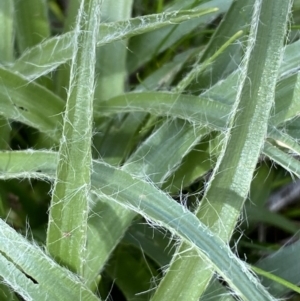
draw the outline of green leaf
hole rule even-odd
[[[166,92],[136,92],[134,93],[127,93],[102,102],[95,109],[95,119],[98,116],[106,115],[123,112],[135,112],[141,111],[150,113],[159,116],[174,117],[183,119],[195,125],[203,125],[220,130],[225,128],[227,116],[230,112],[231,107],[217,102],[214,102],[209,99],[196,96]]]
[[[44,300],[48,298],[50,300],[77,300],[79,295],[81,300],[92,301],[100,300],[78,279],[78,277],[56,263],[42,251],[39,247],[35,246],[24,238],[4,222],[0,219],[0,276],[3,277],[5,283],[26,300]]]
[[[50,28],[47,16],[47,7],[45,1],[35,0],[14,0],[15,6],[14,8],[16,16],[15,20],[17,29],[16,32],[18,48],[21,53],[28,48],[32,47],[38,44],[46,38],[50,37]]]
[[[279,250],[275,253],[263,259],[256,264],[256,266],[263,270],[273,274],[295,285],[299,285],[300,281],[300,268],[299,263],[298,256],[300,249],[300,240]],[[263,277],[262,281],[265,286],[269,287],[270,291],[275,295],[279,297],[286,295],[287,293],[291,291],[291,288],[282,281],[275,281],[269,277]]]
[[[225,133],[222,149],[202,200],[197,210],[197,217],[214,233],[223,240],[229,242],[249,191],[252,178],[266,136],[269,116],[274,100],[277,77],[283,52],[283,41],[286,33],[287,19],[291,2],[272,2],[271,6],[264,2],[259,0],[255,2],[247,48],[241,70],[241,76],[238,83],[237,96],[228,120],[228,128]],[[183,243],[178,249],[169,270],[160,284],[152,300],[172,300],[178,293],[179,286],[182,294],[186,293],[190,300],[197,300],[203,292],[211,279],[213,273],[206,268],[207,263],[196,256],[193,250],[189,251],[190,247]],[[193,275],[195,279],[201,278],[201,283],[194,289],[192,298],[188,285],[183,289],[181,284],[189,275]],[[250,301],[257,298],[248,297]],[[181,253],[187,253],[184,258]]]
[[[78,18],[75,31],[77,36],[75,40],[75,50],[72,60],[71,77],[64,119],[63,131],[59,151],[57,174],[53,189],[49,217],[47,236],[47,248],[52,256],[59,262],[66,265],[72,270],[83,276],[86,256],[85,252],[87,237],[87,224],[89,205],[90,180],[92,163],[91,150],[92,128],[94,85],[94,68],[96,56],[96,43],[97,31],[100,21],[100,2],[96,0],[82,2],[78,14]]]
[[[190,212],[187,209],[175,202],[152,184],[133,177],[129,173],[100,162],[95,162],[94,166],[95,176],[93,179],[93,189],[100,199],[104,199],[108,202],[116,202],[126,208],[135,211],[143,216],[148,220],[160,226],[164,226],[173,233],[178,235],[188,243],[198,248],[196,254],[207,262],[206,267],[216,269],[241,298],[245,300],[274,300],[247,269],[246,265],[235,256],[231,251],[228,245],[215,235]],[[230,272],[227,270],[230,265]]]
[[[58,159],[57,153],[52,151],[44,151],[24,150],[26,151],[0,152],[0,179],[6,180],[16,178],[42,178],[51,180],[55,178]]]
[[[14,53],[13,42],[14,38],[13,31],[13,24],[14,26],[13,17],[13,13],[14,5],[13,1],[1,1],[0,4],[0,37],[1,35],[0,44],[0,61],[2,64],[6,64],[13,61],[14,57]]]
[[[55,69],[60,65],[71,59],[74,45],[74,32],[69,32],[62,35],[49,39],[26,51],[14,64],[11,68],[12,71],[19,72],[27,78],[32,80],[48,73]],[[120,40],[129,38],[133,36],[164,27],[176,22],[182,22],[188,19],[196,18],[204,14],[208,14],[215,11],[217,9],[204,9],[171,12],[140,17],[124,21],[120,21],[109,23],[103,23],[99,26],[99,30],[97,43],[98,47]]]
[[[280,165],[293,175],[293,174],[300,178],[300,164],[299,160],[297,160],[290,155],[283,151],[277,147],[266,141],[263,149],[263,153],[269,157],[269,158],[275,162]]]
[[[96,102],[124,93],[127,74],[126,66],[127,48],[128,40],[116,41],[102,46],[97,49],[96,72],[97,76],[96,81],[96,86],[95,90]],[[103,0],[103,9],[102,18],[105,22],[112,21],[124,21],[129,19],[131,15],[133,0],[118,0],[118,6],[123,9],[118,9],[112,4],[110,0]]]
[[[63,101],[52,92],[37,84],[29,81],[23,77],[3,68],[0,67],[0,89],[1,103],[0,114],[6,118],[16,120],[25,124],[39,129],[40,131],[45,133],[57,141],[61,138],[61,127],[57,128],[62,124],[62,118],[61,114],[63,110],[64,105]]]
[[[165,122],[162,126],[155,130],[149,138],[145,140],[126,162],[125,169],[132,174],[133,174],[142,178],[150,178],[154,183],[162,185],[168,176],[170,176],[178,166],[182,160],[182,159],[201,138],[209,132],[208,129],[199,127],[194,129],[193,126],[181,120],[174,120],[176,121]],[[164,156],[167,152],[169,157]],[[160,148],[155,147],[159,144]]]

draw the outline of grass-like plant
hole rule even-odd
[[[0,126],[0,280],[0,300],[128,300],[132,301],[215,300],[276,300],[300,289],[295,286],[300,282],[298,257],[300,244],[296,242],[266,256],[272,250],[256,240],[257,233],[265,233],[261,223],[270,224],[297,238],[298,227],[292,219],[269,211],[265,205],[271,191],[300,175],[299,117],[300,105],[299,49],[298,34],[290,21],[298,18],[298,2],[257,0],[232,1],[228,0],[145,1],[139,0],[80,0],[64,1],[17,0],[0,2]]]

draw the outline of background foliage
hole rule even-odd
[[[300,60],[298,28],[300,1],[233,0],[159,0],[155,1],[133,0],[16,0],[0,2],[0,280],[0,300],[164,300],[276,300],[280,298],[299,301],[299,201],[300,149],[299,100],[300,87],[299,64]]]

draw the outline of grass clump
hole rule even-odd
[[[0,3],[3,38],[0,42],[1,147],[0,156],[0,300],[164,300],[263,300],[292,299],[298,292],[298,223],[299,212],[290,197],[278,207],[272,203],[280,188],[299,178],[299,110],[298,39],[297,24],[299,8],[298,2],[253,0],[239,1],[159,1],[147,4],[142,1],[122,0],[117,5],[108,0],[48,1],[25,0]]]

